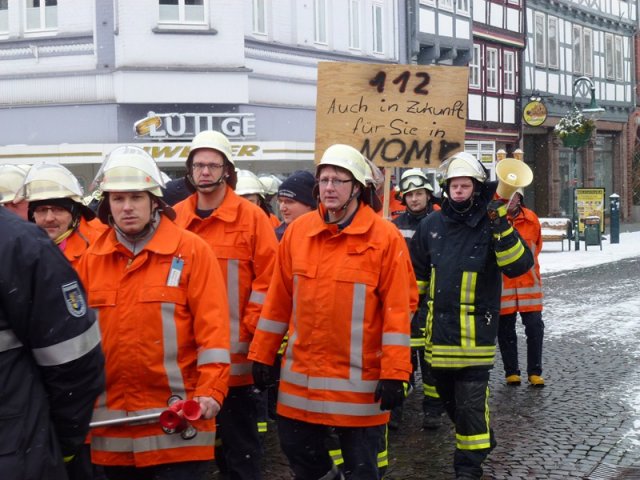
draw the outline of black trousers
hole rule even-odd
[[[257,426],[258,415],[256,398],[253,392],[253,385],[247,386],[231,387],[220,411],[217,417],[218,423],[218,432],[222,444],[221,448],[224,456],[224,467],[228,474],[230,480],[261,480],[260,464],[262,453],[262,447]]]
[[[411,379],[412,384],[415,388],[416,381],[415,380],[417,368],[420,369],[423,387],[422,411],[425,415],[440,416],[443,412],[443,407],[435,386],[435,380],[433,377],[432,370],[425,358],[425,347],[419,348],[411,348],[411,357],[413,369]]]
[[[436,387],[446,412],[455,425],[456,441],[456,448],[454,456],[454,468],[457,475],[464,473],[478,479],[482,477],[482,464],[496,444],[494,436],[489,424],[488,388],[489,376],[489,371],[484,369],[464,368],[462,369],[432,369],[433,375],[436,382]]]
[[[311,480],[339,478],[338,472],[329,455],[328,441],[332,432],[337,436],[344,461],[343,470],[346,478],[350,480],[377,480],[381,477],[378,467],[378,453],[384,438],[386,429],[385,425],[370,427],[330,427],[325,425],[313,424],[292,419],[278,415],[277,424],[281,447],[289,462],[295,480]]]
[[[527,345],[527,375],[541,375],[542,371],[542,354],[544,331],[544,324],[542,318],[542,312],[538,311],[532,312],[520,312],[520,316],[524,325]],[[518,344],[516,330],[516,325],[517,313],[501,315],[499,319],[498,336],[498,340],[506,377],[515,374],[520,375],[518,356]]]
[[[187,462],[167,464],[149,467],[139,468],[127,466],[105,466],[104,471],[108,480],[206,480],[210,478],[212,474],[212,461],[195,461],[193,462]]]

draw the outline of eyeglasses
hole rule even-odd
[[[334,178],[335,179],[327,178],[322,178],[318,180],[319,185],[325,188],[331,183],[334,187],[339,188],[348,183],[352,182],[353,180],[354,179],[345,180]]]
[[[200,172],[204,170],[205,168],[210,172],[212,172],[216,170],[224,168],[224,164],[211,164],[197,163],[193,163],[193,167],[194,171],[198,171]]]
[[[44,217],[48,214],[49,210],[53,215],[57,217],[63,214],[69,212],[65,208],[57,206],[39,206],[33,209],[33,214],[39,216]]]

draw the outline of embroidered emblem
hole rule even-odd
[[[75,317],[81,317],[85,315],[87,311],[87,304],[77,281],[75,281],[61,286],[68,312]]]

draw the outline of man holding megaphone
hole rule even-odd
[[[533,255],[507,219],[507,205],[504,199],[493,200],[498,185],[494,182],[487,182],[487,170],[472,154],[462,152],[452,155],[440,168],[440,176],[445,196],[440,211],[434,212],[421,221],[412,240],[410,250],[417,280],[427,283],[426,338],[425,357],[431,367],[437,390],[448,415],[455,424],[456,444],[454,466],[457,479],[480,479],[483,472],[482,463],[496,443],[489,424],[488,395],[489,370],[493,368],[500,308],[501,276],[516,277],[528,271],[533,265]]]

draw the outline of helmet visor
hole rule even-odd
[[[421,188],[429,189],[429,185],[427,181],[423,178],[418,176],[408,176],[408,177],[401,179],[399,184],[401,192],[405,192],[409,190],[413,190]]]

